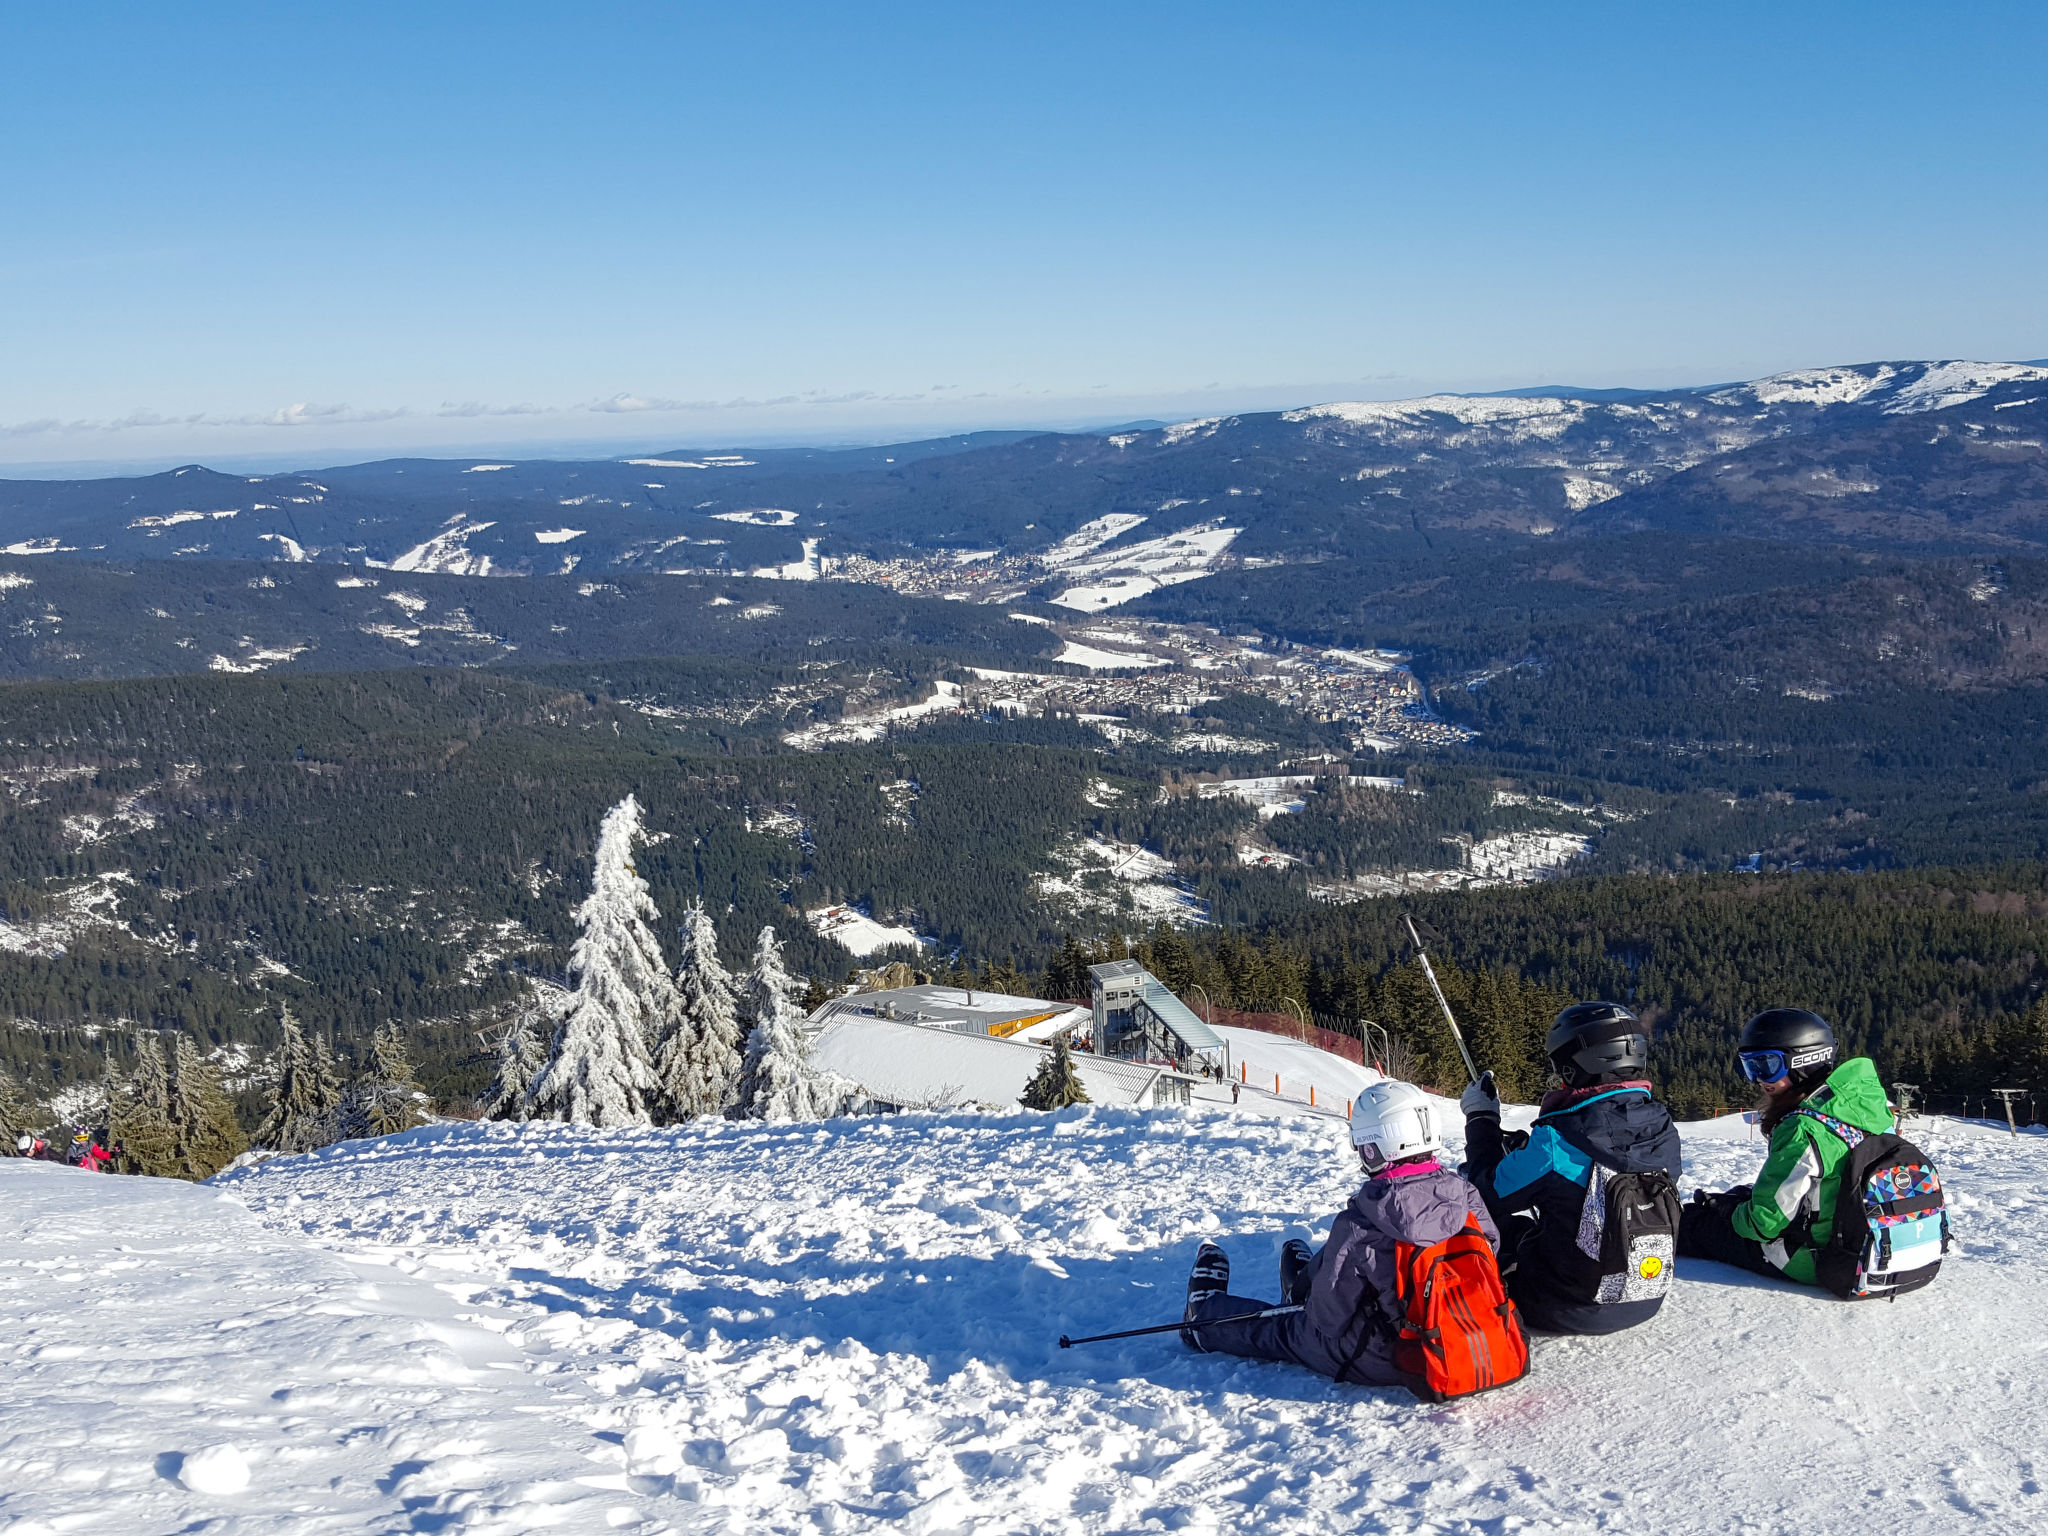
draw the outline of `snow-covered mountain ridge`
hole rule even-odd
[[[1666,527],[1718,498],[1710,477],[1775,444],[1799,442],[1830,483],[1785,482],[1773,494],[1831,496],[1847,483],[1879,495],[1857,513],[1869,524],[1833,532],[1924,545],[1940,528],[1868,522],[1867,514],[1968,474],[1973,481],[1946,520],[1999,517],[2039,501],[2048,366],[1945,360],[1876,362],[1797,370],[1736,384],[1664,391],[1553,391],[1321,404],[1122,432],[984,436],[874,450],[679,451],[624,461],[401,460],[249,478],[192,466],[150,477],[57,482],[0,481],[0,554],[143,560],[261,560],[499,576],[616,570],[751,573],[791,580],[839,579],[1005,603],[1028,591],[1092,611],[1220,570],[1356,554],[1419,529],[1545,536],[1623,524]],[[1650,493],[1693,470],[1710,474],[1674,501]],[[1750,516],[1738,531],[1770,534],[1775,524]],[[2024,540],[2044,543],[2029,511]]]
[[[1951,1120],[1914,1127],[1947,1174],[1961,1241],[1934,1290],[1877,1308],[1694,1264],[1655,1323],[1616,1339],[1539,1339],[1526,1383],[1444,1410],[1274,1366],[1187,1354],[1171,1336],[1060,1352],[1056,1336],[1171,1319],[1196,1242],[1210,1235],[1227,1245],[1242,1293],[1268,1292],[1280,1240],[1329,1216],[1356,1179],[1328,1122],[1082,1109],[1051,1115],[936,1115],[603,1134],[556,1126],[452,1125],[270,1162],[195,1190],[0,1163],[0,1276],[18,1318],[0,1393],[0,1510],[20,1536],[87,1524],[126,1531],[275,1530],[281,1512],[324,1529],[904,1531],[1793,1531],[2008,1531],[2039,1524],[2048,1405],[2030,1385],[2044,1349],[2041,1186],[2048,1138]],[[1722,1186],[1754,1174],[1762,1145],[1735,1119],[1684,1126],[1688,1182]],[[195,1451],[234,1443],[249,1471],[246,1491],[193,1492],[176,1480]],[[409,1329],[423,1378],[400,1369]]]

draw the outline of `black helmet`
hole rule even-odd
[[[1818,1015],[1806,1009],[1779,1007],[1764,1010],[1751,1018],[1743,1028],[1739,1048],[1745,1076],[1758,1083],[1778,1081],[1778,1075],[1769,1069],[1775,1065],[1803,1091],[1826,1078],[1836,1060],[1836,1041],[1831,1027]]]
[[[1650,1032],[1629,1009],[1609,1002],[1590,1001],[1573,1004],[1557,1016],[1545,1041],[1549,1059],[1567,1086],[1575,1088],[1611,1081],[1639,1079],[1648,1075]]]

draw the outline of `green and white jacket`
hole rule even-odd
[[[1840,1137],[1810,1116],[1790,1114],[1772,1130],[1769,1152],[1749,1201],[1732,1212],[1732,1225],[1737,1234],[1763,1244],[1765,1258],[1789,1279],[1815,1285],[1814,1250],[1832,1235],[1842,1169],[1850,1150]],[[1871,1059],[1858,1056],[1840,1063],[1803,1105],[1870,1133],[1892,1132],[1894,1120]],[[1807,1234],[1803,1244],[1797,1236],[1802,1224]]]

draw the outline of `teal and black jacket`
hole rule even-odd
[[[1680,1141],[1667,1107],[1653,1098],[1647,1083],[1623,1083],[1550,1095],[1530,1131],[1503,1133],[1495,1115],[1471,1116],[1467,1123],[1467,1172],[1502,1231],[1501,1264],[1512,1294],[1530,1325],[1552,1331],[1575,1333],[1611,1332],[1648,1319],[1661,1305],[1661,1299],[1597,1305],[1598,1266],[1580,1245],[1586,1202],[1596,1161],[1611,1172],[1664,1171],[1676,1180],[1681,1168]]]

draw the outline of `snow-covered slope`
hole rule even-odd
[[[126,1536],[204,1529],[217,1533],[606,1530],[616,1509],[633,1528],[645,1507],[629,1490],[603,1401],[577,1376],[557,1380],[531,1369],[540,1356],[505,1336],[545,1320],[476,1303],[463,1277],[361,1244],[321,1248],[287,1225],[260,1226],[233,1195],[171,1181],[108,1177],[10,1158],[0,1161],[0,1527],[11,1536],[90,1531]]]
[[[602,1134],[557,1127],[446,1126],[271,1163],[220,1181],[256,1219],[202,1191],[0,1163],[0,1269],[17,1325],[0,1336],[0,1520],[7,1530],[223,1531],[473,1529],[1016,1532],[1224,1531],[2005,1532],[2041,1526],[2048,1285],[2040,1275],[2048,1137],[1943,1121],[1915,1133],[1948,1170],[1961,1244],[1933,1291],[1871,1308],[1695,1263],[1654,1325],[1608,1340],[1539,1339],[1526,1383],[1446,1409],[1284,1368],[1185,1353],[1171,1335],[1060,1352],[1056,1337],[1172,1319],[1197,1241],[1224,1241],[1242,1294],[1270,1293],[1279,1242],[1332,1212],[1355,1182],[1340,1124],[1202,1112],[1079,1110],[1053,1115],[942,1115]],[[1762,1143],[1732,1119],[1685,1127],[1689,1180],[1724,1185],[1754,1173]],[[189,1493],[176,1483],[180,1456],[230,1440],[249,1456],[247,1492]]]
[[[0,1516],[11,1530],[266,1530],[438,1528],[605,1530],[1313,1530],[2020,1531],[2043,1522],[2040,1446],[2048,1441],[2041,1199],[2048,1138],[1939,1121],[1921,1137],[1950,1173],[1962,1248],[1932,1291],[1872,1308],[1694,1263],[1652,1327],[1610,1339],[1538,1339],[1533,1376],[1507,1391],[1441,1410],[1275,1366],[1186,1354],[1170,1334],[1061,1353],[1055,1338],[1175,1317],[1196,1240],[1226,1241],[1244,1294],[1267,1291],[1282,1236],[1326,1218],[1355,1182],[1340,1125],[1203,1113],[1072,1110],[1056,1116],[964,1114],[603,1134],[552,1126],[448,1126],[270,1163],[222,1181],[257,1220],[201,1191],[7,1164],[1,1266],[13,1320],[0,1387]],[[1753,1174],[1761,1146],[1740,1119],[1687,1127],[1689,1178],[1719,1185]],[[177,1484],[179,1458],[227,1441],[251,1460],[247,1493],[190,1493]]]

